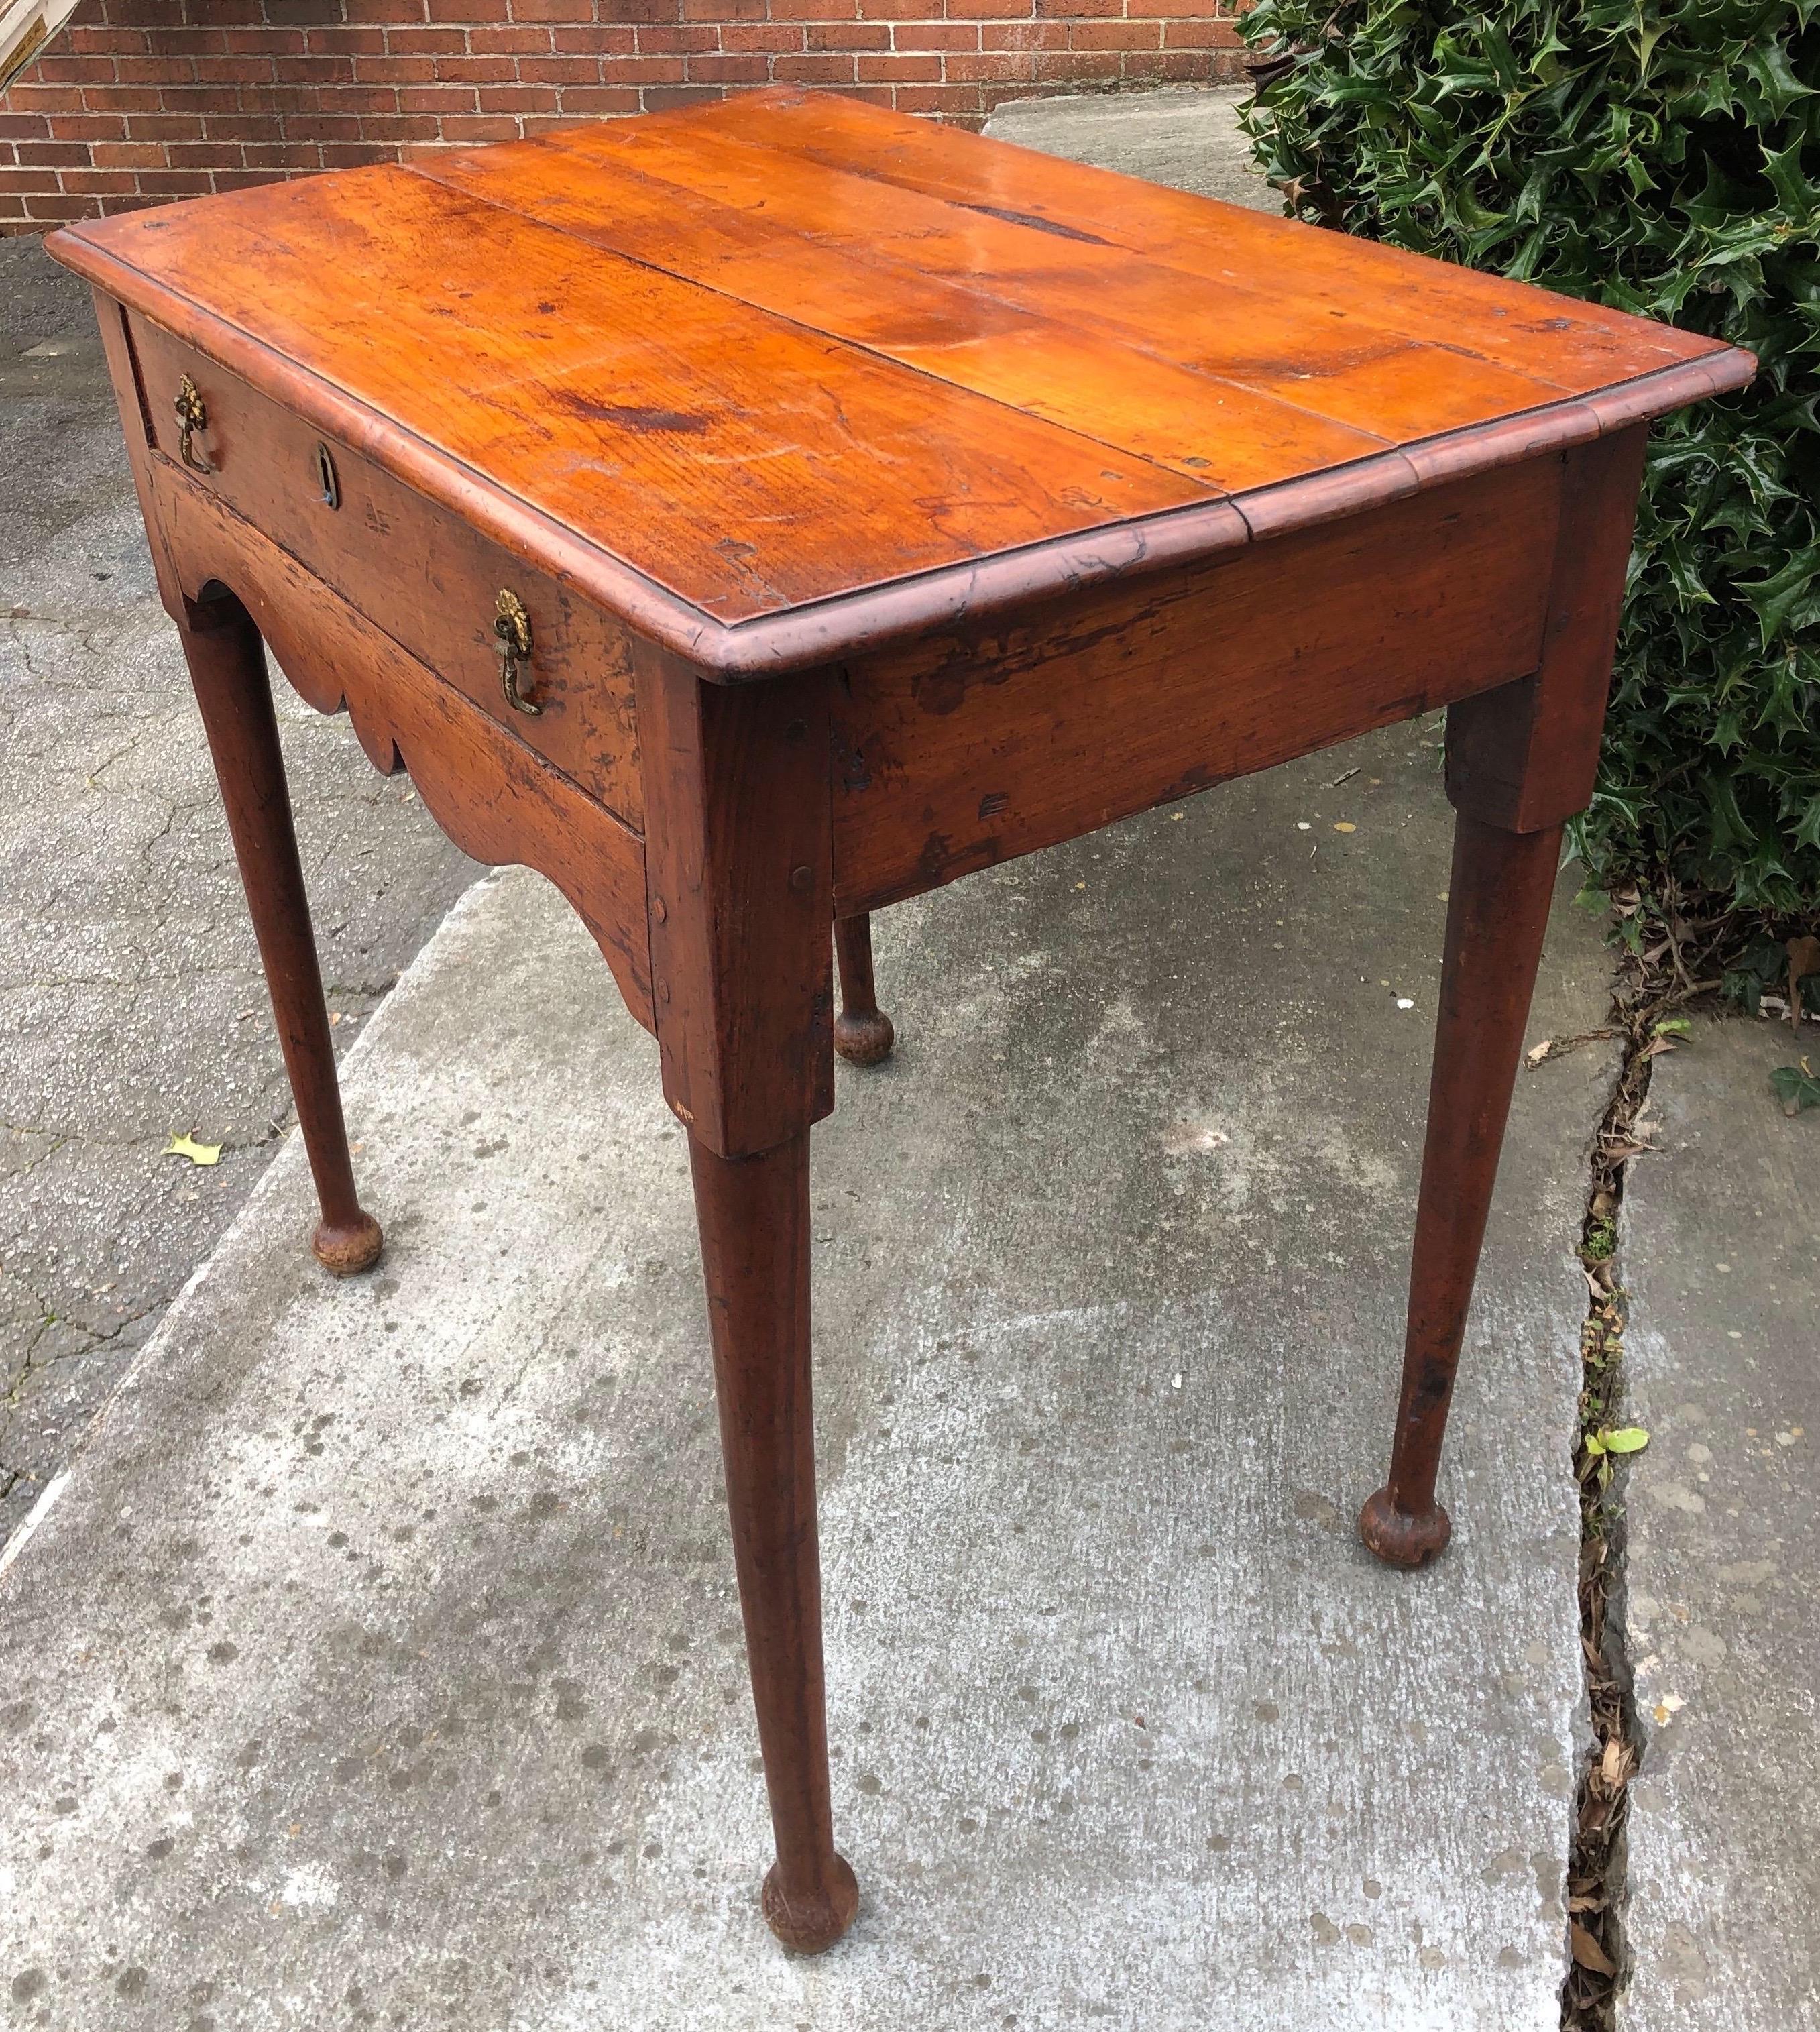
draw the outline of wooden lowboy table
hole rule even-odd
[[[665,1098],[689,1131],[736,1559],[777,1851],[764,1909],[787,1945],[824,1948],[850,1923],[858,1890],[832,1841],[809,1384],[809,1127],[833,1106],[832,1054],[880,1058],[891,1033],[874,999],[867,912],[986,865],[1443,704],[1456,841],[1400,1403],[1388,1480],[1360,1518],[1373,1552],[1413,1566],[1445,1544],[1437,1461],[1565,821],[1590,797],[1648,419],[1747,379],[1750,356],[1679,331],[821,95],[762,91],[719,105],[186,204],[58,233],[51,251],[92,282],[163,600],[181,632],[230,817],[322,1208],[316,1253],[342,1273],[374,1262],[381,1235],[357,1200],[260,641],[315,706],[347,709],[373,762],[409,771],[428,809],[470,855],[540,868],[585,918],[633,1014],[657,1037]],[[833,1010],[832,928],[845,1005]]]

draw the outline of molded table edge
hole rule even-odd
[[[1261,540],[1328,521],[1455,480],[1571,446],[1747,384],[1757,368],[1754,355],[1731,346],[1594,391],[1257,489],[1122,521],[851,591],[728,626],[258,338],[113,255],[72,226],[48,236],[46,251],[100,289],[331,435],[526,561],[570,581],[586,598],[716,682],[735,683],[788,672],[1101,583],[1188,565]]]

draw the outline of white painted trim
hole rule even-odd
[[[0,92],[6,89],[74,13],[78,0],[13,0],[0,12]]]

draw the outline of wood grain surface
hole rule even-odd
[[[1280,284],[1276,262],[1261,259],[1243,274],[1185,271],[1113,245],[1095,224],[1035,230],[1012,209],[951,203],[779,148],[749,145],[692,121],[672,125],[636,121],[606,124],[469,158],[468,178],[484,173],[495,201],[543,217],[542,192],[554,188],[572,229],[580,216],[604,221],[603,242],[617,244],[627,166],[656,179],[673,215],[666,241],[646,243],[658,266],[694,275],[692,222],[664,185],[715,202],[730,219],[756,220],[771,243],[794,241],[833,267],[866,264],[836,284],[836,298],[859,295],[884,331],[879,349],[940,372],[956,346],[962,363],[1004,346],[1006,312],[1036,316],[1084,336],[1099,368],[1083,405],[1094,435],[1128,448],[1123,384],[1134,353],[1191,370],[1187,413],[1215,422],[1226,437],[1262,431],[1278,443],[1277,458],[1259,478],[1280,478],[1369,450],[1538,405],[1581,390],[1525,364],[1495,364],[1457,343],[1433,344],[1377,316],[1373,296],[1355,290],[1348,301],[1314,301]],[[805,324],[851,338],[799,260],[790,294],[747,268],[750,284]],[[969,300],[932,316],[918,304],[926,281],[959,284]],[[1236,389],[1276,398],[1224,417],[1219,406]],[[890,328],[894,310],[909,321],[901,336]],[[1346,449],[1344,430],[1366,435]],[[443,177],[463,171],[430,164]]]
[[[217,501],[171,461],[151,454],[153,542],[187,600],[201,603],[209,587],[219,583],[243,605],[294,689],[319,712],[347,710],[366,756],[383,773],[407,768],[426,808],[457,846],[482,863],[527,865],[548,877],[569,900],[594,936],[631,1013],[648,1029],[653,1028],[645,908],[645,848],[640,836],[415,659],[270,540]]]
[[[718,676],[764,675],[1113,577],[1149,575],[1452,479],[1610,433],[1748,378],[1751,357],[1712,341],[1534,289],[941,129],[833,95],[766,89],[712,106],[583,127],[408,167],[353,171],[82,225],[54,237],[53,251],[140,313],[633,627]]]
[[[934,377],[1107,441],[1222,491],[1257,484],[1382,450],[1388,439],[1197,369],[1196,338],[1230,352],[1246,342],[1230,302],[1201,304],[1187,327],[1163,323],[1150,332],[1103,316],[1106,268],[1133,266],[1112,250],[1068,243],[761,148],[723,141],[690,126],[651,133],[649,121],[624,121],[424,162],[421,172],[447,184],[918,368]]]
[[[561,581],[536,571],[346,446],[323,439],[310,426],[222,368],[129,313],[127,327],[151,445],[174,460],[178,435],[172,398],[186,375],[204,396],[208,427],[195,440],[210,469],[195,482],[254,525],[401,644],[637,830],[642,824],[642,794],[632,687],[632,646],[623,629]],[[494,619],[499,591],[510,589],[528,609],[534,650],[523,684],[540,709],[535,716],[514,711],[505,701]],[[336,505],[323,499],[315,463],[319,445],[328,450],[336,481]]]
[[[1162,263],[1186,278],[1265,283],[1273,297],[1352,312],[1367,304],[1377,320],[1433,345],[1509,357],[1521,371],[1583,392],[1659,366],[1726,350],[1721,342],[1528,286],[992,140],[835,95],[783,88],[746,94],[690,112],[655,115],[637,125],[654,131],[684,127],[798,154],[823,166],[948,202],[983,218],[1006,218],[1067,239],[1086,233],[1116,248]]]
[[[1549,573],[1556,555],[1564,461],[1557,457],[1452,484],[1354,518],[1134,584],[1098,587],[1010,626],[988,619],[846,665],[835,699],[835,906],[840,915],[880,907],[990,865],[1534,672],[1542,656]]]
[[[211,307],[288,361],[350,394],[577,533],[619,550],[640,572],[724,622],[813,600],[877,577],[894,577],[1205,498],[1208,487],[596,247],[404,170],[383,168],[319,178],[129,217],[109,245],[192,304]]]

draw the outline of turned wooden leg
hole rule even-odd
[[[644,772],[653,1004],[667,1103],[689,1131],[730,1515],[757,1719],[777,1854],[761,1893],[764,1915],[784,1946],[805,1954],[829,1948],[851,1925],[859,1899],[854,1873],[833,1847],[824,1694],[810,1364],[809,1126],[832,1108],[832,817],[827,672],[734,686],[707,681],[690,665],[654,654],[638,665],[637,704]]]
[[[834,1048],[843,1058],[858,1066],[880,1063],[891,1051],[895,1037],[893,1023],[876,1004],[869,914],[860,913],[835,921],[835,943],[839,968],[841,1007],[834,1025]]]
[[[1415,1236],[1402,1384],[1388,1482],[1366,1502],[1358,1527],[1367,1547],[1390,1563],[1419,1567],[1442,1551],[1451,1532],[1448,1513],[1435,1500],[1436,1479],[1456,1373],[1557,874],[1562,827],[1519,834],[1484,824],[1462,812],[1456,819],[1445,951]]]
[[[691,1137],[690,1152],[708,1305],[725,1477],[751,1679],[777,1855],[763,1887],[763,1909],[773,1932],[786,1946],[804,1954],[824,1951],[845,1933],[857,1912],[858,1892],[853,1870],[834,1848],[830,1806],[811,1388],[809,1136],[806,1131],[760,1156],[722,1158]]]
[[[1358,1526],[1366,1545],[1388,1563],[1422,1566],[1446,1546],[1451,1524],[1434,1492],[1447,1416],[1558,866],[1564,820],[1586,807],[1593,791],[1646,440],[1639,426],[1575,448],[1564,457],[1560,513],[1538,667],[1532,674],[1450,706],[1447,728],[1447,790],[1456,819],[1445,951],[1415,1236],[1402,1383],[1388,1482],[1364,1504]]]
[[[219,784],[271,995],[276,1025],[316,1189],[321,1217],[312,1241],[317,1259],[338,1276],[365,1270],[378,1261],[383,1244],[379,1225],[357,1204],[335,1065],[262,644],[249,614],[237,600],[225,599],[186,604],[180,632]]]

